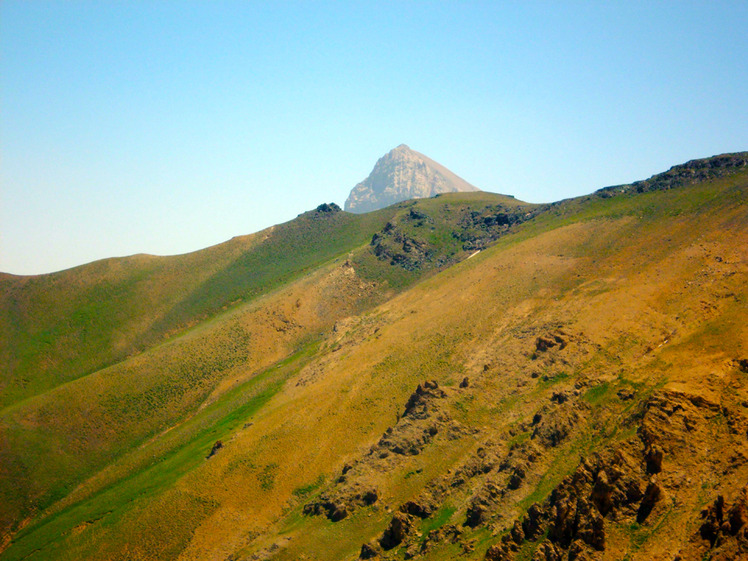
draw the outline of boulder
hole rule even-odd
[[[397,512],[393,517],[389,525],[385,530],[379,542],[383,549],[389,550],[401,544],[411,530],[413,525],[413,521],[411,516],[402,512]]]

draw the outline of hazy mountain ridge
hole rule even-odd
[[[412,150],[407,145],[401,144],[378,160],[369,176],[353,188],[345,203],[345,211],[362,213],[386,207],[404,200],[431,197],[438,194],[454,192],[470,192],[479,190],[438,163],[419,153]]]
[[[170,302],[159,314],[182,310],[141,342],[143,348],[107,367],[45,390],[42,382],[32,396],[0,410],[0,471],[4,559],[351,559],[378,556],[383,559],[554,559],[734,558],[747,551],[744,488],[748,475],[748,377],[748,293],[748,174],[744,166],[718,164],[746,158],[742,153],[695,161],[696,178],[652,179],[646,189],[618,188],[550,205],[531,205],[489,193],[456,193],[399,204],[377,213],[350,215],[328,204],[274,229],[187,257],[115,260],[49,276],[2,279],[4,299],[10,297],[26,319],[1,323],[3,365],[13,364],[19,330],[27,330],[25,386],[65,349],[85,351],[92,328],[111,338],[144,313],[131,298]],[[281,250],[288,262],[253,279],[256,265]],[[75,296],[59,320],[45,310],[76,285]],[[107,309],[96,308],[102,281],[114,297]],[[57,341],[66,313],[73,322]]]

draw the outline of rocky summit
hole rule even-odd
[[[402,144],[379,159],[368,177],[354,187],[345,203],[345,211],[363,213],[380,209],[405,200],[430,197],[443,193],[480,191],[480,190],[459,177],[443,166],[420,153],[412,150],[406,144]]]

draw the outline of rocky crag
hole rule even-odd
[[[473,192],[479,190],[438,163],[402,144],[379,159],[368,177],[354,187],[345,203],[345,211],[363,213],[383,208],[402,201],[418,198],[427,198],[438,194],[457,192]]]

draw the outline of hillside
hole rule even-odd
[[[189,255],[166,258],[142,256],[104,261],[59,273],[37,277],[6,277],[2,293],[4,310],[2,356],[8,357],[3,370],[2,450],[13,450],[13,455],[0,455],[0,496],[4,505],[0,515],[5,534],[30,515],[66,496],[74,485],[162,430],[173,425],[240,383],[249,385],[237,394],[242,401],[252,397],[254,384],[264,370],[281,359],[294,359],[294,351],[316,345],[337,320],[365,310],[438,267],[426,261],[418,270],[404,271],[376,258],[368,242],[401,214],[411,214],[406,205],[360,216],[342,212],[337,206],[325,204],[286,224]],[[429,228],[428,254],[445,262],[465,252],[449,233],[458,226],[451,216]],[[462,211],[480,212],[508,200],[512,208],[527,206],[497,195],[488,195],[459,204]],[[348,258],[364,262],[362,274],[356,276]],[[234,415],[221,408],[221,415]]]
[[[186,256],[111,260],[44,277],[2,277],[3,341],[3,407],[0,411],[0,521],[4,538],[0,559],[457,559],[732,559],[748,553],[748,309],[748,153],[690,162],[651,179],[540,207],[489,193],[456,193],[401,203],[374,213],[354,215],[325,204],[285,225]],[[102,299],[101,286],[119,287]]]
[[[336,207],[321,205],[320,209],[306,213],[292,221],[249,236],[237,237],[223,244],[190,254],[166,258],[143,255],[101,261],[50,275],[19,277],[8,275],[0,279],[0,307],[7,312],[0,319],[0,355],[6,368],[0,387],[0,406],[28,397],[127,358],[220,311],[268,292],[367,241],[389,218],[387,212],[360,217],[338,212]]]
[[[352,189],[345,203],[345,210],[349,212],[363,213],[384,208],[399,202],[413,199],[428,198],[439,194],[461,192],[473,192],[479,190],[440,164],[402,144],[389,152],[378,160],[369,176]]]

